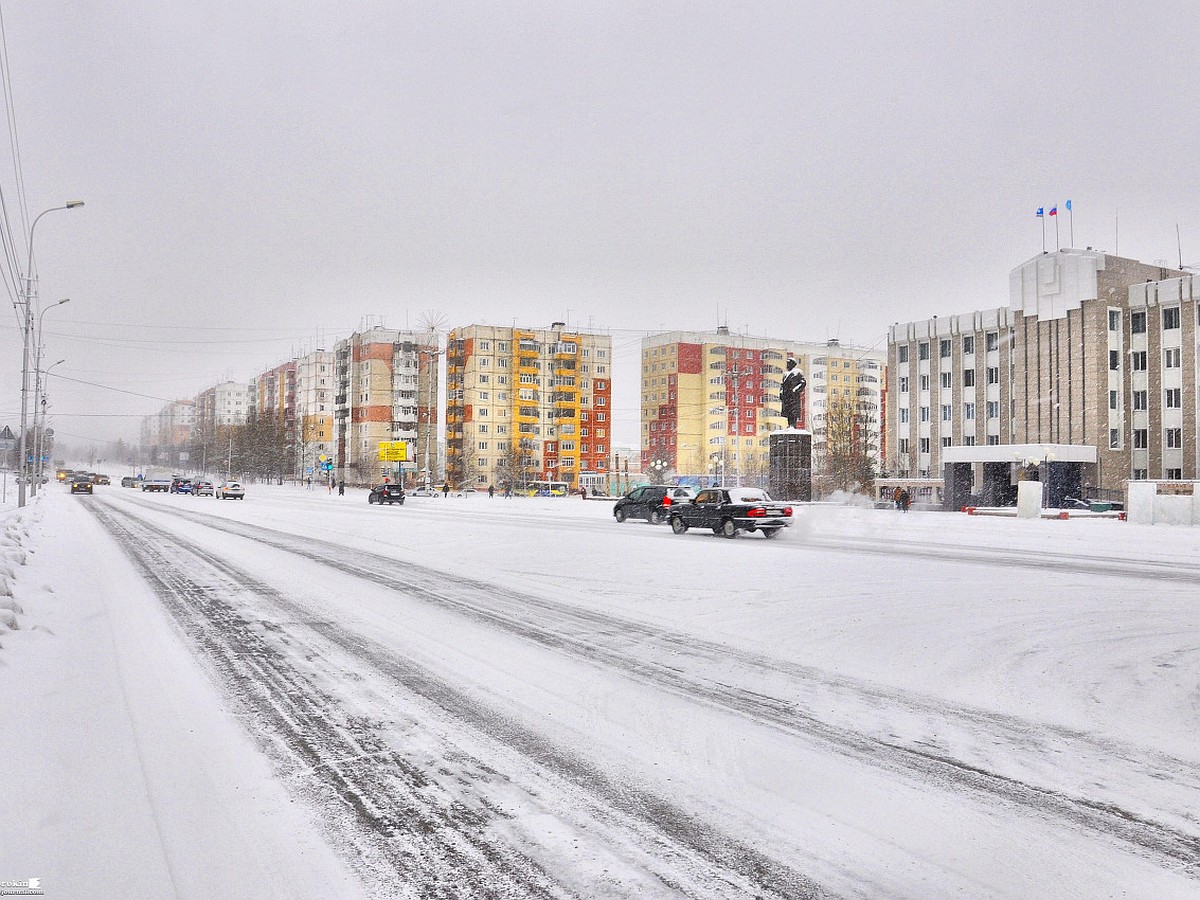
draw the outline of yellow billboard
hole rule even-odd
[[[390,462],[404,462],[408,461],[408,441],[380,441],[378,444],[378,460]]]

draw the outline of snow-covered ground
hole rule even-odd
[[[829,506],[802,507],[780,540],[674,533],[639,522],[615,523],[605,501],[412,498],[402,507],[369,507],[364,494],[252,486],[244,503],[100,487],[92,498],[52,487],[23,511],[5,510],[0,554],[0,637],[0,882],[37,878],[48,897],[382,897],[405,896],[753,897],[1200,897],[1200,530],[1139,526],[1107,519],[1029,521]]]

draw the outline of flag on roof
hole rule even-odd
[[[1051,208],[1048,215],[1051,216],[1056,216],[1057,214],[1057,208],[1056,206]]]
[[[1044,215],[1044,209],[1043,207],[1039,207],[1036,212],[1036,216],[1039,217],[1043,217]]]
[[[1065,209],[1068,211],[1072,211],[1072,202],[1069,198],[1065,203]]]

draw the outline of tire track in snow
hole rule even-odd
[[[381,750],[381,741],[342,720],[332,699],[323,695],[293,668],[262,631],[216,591],[185,576],[167,551],[175,549],[219,572],[229,581],[228,592],[247,591],[410,691],[600,800],[603,805],[653,830],[640,841],[674,845],[659,854],[682,870],[662,876],[669,893],[700,897],[754,896],[788,898],[815,898],[829,895],[810,879],[781,862],[731,838],[660,797],[624,783],[466,695],[380,645],[315,614],[312,609],[289,598],[246,571],[233,566],[191,542],[109,505],[103,510],[89,507],[135,563],[181,626],[255,714],[262,717],[267,733],[283,741],[295,757],[354,812],[360,839],[371,845],[397,874],[432,881],[438,889],[422,889],[420,896],[461,896],[464,885],[471,896],[560,896],[560,888],[530,861],[510,849],[485,843],[480,836],[485,820],[462,814],[461,804],[450,808],[455,815],[417,805],[406,785],[421,778],[398,753]],[[434,866],[425,861],[413,872],[413,853],[395,849],[391,841],[400,830],[459,836],[476,854],[464,854],[454,839],[433,846]],[[445,869],[461,867],[465,855],[471,880],[447,893],[440,891]],[[364,764],[329,764],[329,760],[357,760]],[[422,820],[415,825],[405,820],[413,814]],[[430,854],[422,845],[418,858]]]
[[[1198,784],[1200,773],[1194,765],[1172,757],[1091,739],[1086,735],[930,701],[845,678],[834,678],[814,668],[788,665],[727,646],[404,561],[404,572],[397,572],[394,562],[370,553],[264,527],[146,503],[145,507],[270,546],[452,611],[555,650],[579,657],[684,697],[815,741],[870,765],[947,788],[978,792],[1114,839],[1159,864],[1182,868],[1191,877],[1200,879],[1200,836],[1105,799],[1093,798],[1032,783],[917,741],[891,740],[827,722],[796,703],[741,686],[720,683],[704,677],[705,660],[724,657],[773,677],[784,673],[800,682],[820,680],[839,689],[858,693],[869,703],[898,705],[959,719],[965,726],[987,729],[1003,741],[1027,740],[1030,732],[1042,735],[1048,747],[1080,745],[1099,756],[1121,755],[1123,767],[1139,768],[1149,784],[1167,777]],[[643,643],[665,648],[671,655],[670,665],[630,651]],[[1126,574],[1107,570],[1100,574]]]

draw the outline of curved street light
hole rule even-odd
[[[29,371],[31,334],[33,330],[32,310],[33,306],[34,260],[33,252],[35,231],[37,224],[44,215],[54,211],[73,209],[85,205],[83,200],[70,200],[63,205],[46,209],[36,217],[31,225],[27,247],[27,269],[24,280],[24,301],[22,379],[20,429],[18,444],[19,472],[23,477],[26,473],[26,457],[27,447],[26,432],[28,420]],[[18,477],[18,507],[24,507],[26,502],[25,478]]]

